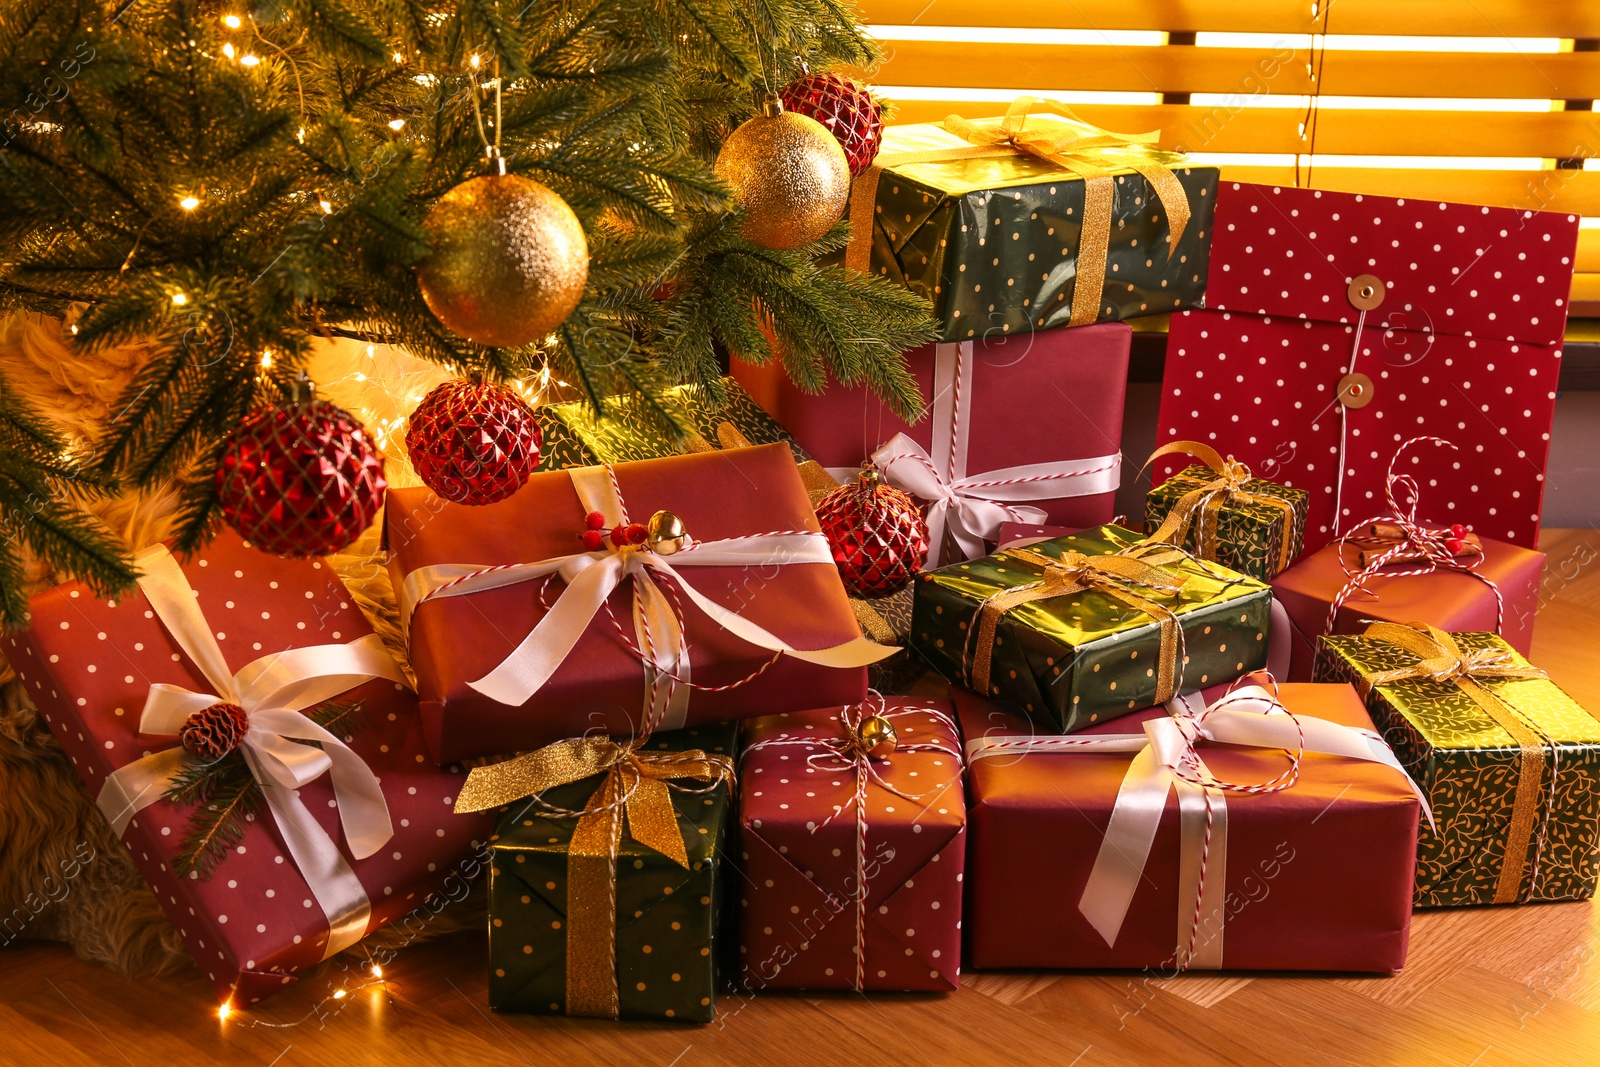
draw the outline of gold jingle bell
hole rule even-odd
[[[681,519],[672,511],[662,510],[653,514],[647,525],[647,540],[651,549],[661,555],[669,555],[677,552],[688,546],[691,540]]]
[[[888,719],[880,715],[873,715],[864,719],[856,729],[856,743],[859,749],[870,758],[877,760],[887,759],[894,753],[898,742],[897,731]]]

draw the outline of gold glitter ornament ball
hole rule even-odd
[[[843,214],[850,196],[850,174],[848,161],[836,138],[819,121],[785,110],[775,94],[766,99],[762,112],[735,129],[725,140],[715,163],[716,173],[733,188],[736,200],[745,213],[741,234],[753,243],[772,249],[791,249],[821,238]]]
[[[540,183],[513,174],[475,177],[447,191],[430,210],[424,222],[431,251],[418,267],[418,283],[427,306],[448,329],[477,344],[508,347],[536,343],[567,319],[580,300],[586,286],[589,258],[585,234],[575,214],[560,196]]]

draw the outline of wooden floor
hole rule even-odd
[[[405,949],[389,967],[386,985],[322,1004],[332,977],[312,978],[271,1000],[259,1014],[219,1022],[206,985],[196,973],[145,983],[130,983],[74,958],[65,947],[37,942],[0,953],[0,1064],[163,1066],[213,1061],[259,1065],[368,1064],[635,1064],[647,1067],[735,1064],[867,1063],[919,1067],[944,1064],[1039,1063],[1093,1067],[1110,1064],[1391,1065],[1398,1067],[1592,1067],[1600,1063],[1600,926],[1594,906],[1586,903],[1420,913],[1415,917],[1408,968],[1394,978],[1195,976],[1152,982],[1137,974],[968,974],[959,992],[946,997],[764,994],[751,1001],[725,1000],[717,1022],[706,1028],[492,1015],[485,1006],[484,940],[476,931]],[[1549,556],[1534,659],[1585,706],[1600,712],[1600,531],[1550,531],[1544,544]]]

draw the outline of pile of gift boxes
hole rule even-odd
[[[1600,725],[1527,660],[1543,562],[1535,544],[1577,223],[1569,216],[1221,183],[1217,172],[1156,151],[1085,174],[1017,146],[987,159],[926,159],[949,133],[911,126],[888,132],[872,220],[857,219],[851,264],[897,279],[932,300],[946,339],[907,358],[928,406],[912,424],[855,385],[804,394],[776,367],[733,363],[724,406],[681,393],[687,442],[624,416],[602,423],[577,404],[542,408],[546,469],[507,501],[470,509],[413,489],[389,492],[384,537],[414,689],[324,563],[268,558],[228,534],[183,562],[152,549],[140,593],[108,603],[71,584],[36,599],[29,631],[7,638],[8,657],[220,996],[246,1007],[376,929],[423,907],[464,864],[488,867],[488,999],[498,1010],[709,1021],[719,997],[785,989],[943,991],[968,967],[1398,972],[1414,908],[1588,898],[1600,846]],[[816,496],[869,460],[924,507],[932,549],[912,584],[882,599],[847,596],[812,511]],[[262,795],[211,870],[194,869],[192,806],[229,802],[170,790],[197,756],[185,714],[243,708],[243,755]],[[1172,313],[1153,479],[1143,515],[1114,517],[1116,490],[1138,471],[1119,451],[1133,317]],[[362,709],[328,733],[313,712],[334,696]]]

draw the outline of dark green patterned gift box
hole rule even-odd
[[[650,419],[638,399],[621,395],[608,400],[606,419],[599,419],[586,403],[577,401],[549,404],[536,409],[543,437],[539,467],[541,471],[656,458],[744,443],[757,445],[784,442],[794,451],[797,463],[806,464],[811,458],[732,378],[724,378],[728,402],[719,409],[698,400],[694,386],[679,386],[667,391],[667,399],[682,423],[695,431],[689,441],[675,441]]]
[[[851,265],[890,279],[931,301],[946,343],[1096,321],[1118,321],[1198,306],[1204,292],[1219,173],[1214,167],[1187,166],[1181,154],[1150,150],[1178,180],[1191,216],[1169,258],[1169,221],[1150,181],[1138,172],[1115,167],[1102,289],[1094,317],[1073,322],[1086,198],[1086,181],[1064,167],[1029,154],[895,164],[894,155],[971,146],[937,124],[913,124],[886,128],[879,159],[890,161],[877,182],[870,249],[847,255]],[[1037,115],[1029,120],[1064,121],[1055,116]]]
[[[921,574],[915,583],[912,648],[947,678],[1010,702],[1067,733],[1171,698],[1162,685],[1181,693],[1224,682],[1265,665],[1271,590],[1259,581],[1146,540],[1130,529],[1109,525]],[[1087,564],[1114,565],[1130,573],[1112,578],[1073,579]],[[1051,561],[1069,569],[1052,574]]]
[[[865,637],[884,645],[908,646],[912,626],[914,583],[882,597],[865,598],[851,595],[850,602]],[[870,687],[883,694],[898,693],[921,673],[925,665],[914,649],[908,647],[901,653],[870,665],[868,675]]]
[[[688,858],[689,868],[634,840],[625,829],[617,853],[615,887],[615,979],[620,1017],[709,1022],[713,1018],[718,979],[716,964],[726,829],[730,808],[727,783],[702,792],[705,782],[682,778],[669,784],[671,799]],[[528,800],[514,802],[503,817],[492,845],[489,890],[490,1006],[504,1012],[559,1013],[567,1012],[569,850],[577,820],[544,816],[538,804]],[[736,753],[736,726],[729,724],[660,733],[645,743],[646,751],[658,752],[697,749],[726,756]],[[603,778],[598,775],[543,792],[545,803],[581,812]]]
[[[1146,502],[1146,529],[1154,534],[1170,516],[1181,525],[1182,539],[1175,542],[1190,552],[1267,582],[1293,562],[1303,551],[1309,492],[1252,477],[1232,489],[1219,481],[1219,473],[1201,464],[1183,469],[1149,492]],[[1186,514],[1171,516],[1175,508],[1183,507]]]
[[[1418,906],[1448,906],[1590,898],[1600,871],[1600,723],[1547,677],[1495,677],[1496,669],[1539,674],[1499,636],[1485,633],[1446,634],[1466,662],[1466,679],[1419,677],[1372,684],[1366,701],[1374,723],[1429,801],[1437,830],[1424,821],[1420,829],[1416,900]],[[1317,681],[1345,681],[1367,690],[1367,679],[1419,668],[1435,671],[1442,661],[1372,636],[1323,636],[1315,670]]]

